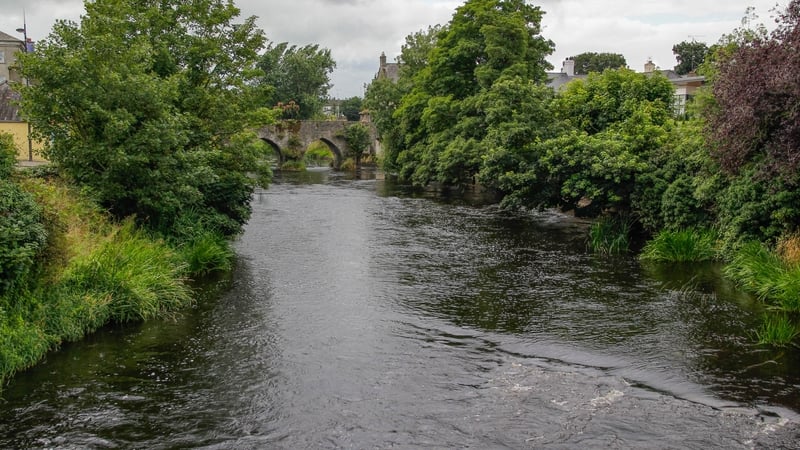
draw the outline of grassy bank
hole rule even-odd
[[[741,289],[753,295],[764,304],[765,310],[760,326],[754,333],[758,343],[779,346],[791,345],[800,335],[800,235],[789,235],[780,240],[773,250],[757,240],[741,244],[730,254],[721,255],[718,235],[710,230],[688,229],[675,231],[662,231],[646,244],[640,255],[642,260],[665,264],[704,261],[722,259],[727,261],[723,274]]]
[[[131,221],[113,223],[92,202],[57,180],[33,177],[23,177],[16,180],[23,190],[31,194],[42,208],[42,220],[47,236],[46,246],[36,259],[34,267],[21,283],[0,295],[0,382],[4,382],[16,373],[38,362],[47,352],[57,348],[64,342],[77,340],[107,324],[141,320],[173,314],[191,304],[193,296],[187,282],[191,277],[217,270],[229,270],[233,256],[226,240],[206,232],[182,244],[169,243],[136,228]]]

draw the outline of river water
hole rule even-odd
[[[234,273],[201,292],[196,306],[177,319],[107,329],[49,355],[43,363],[17,376],[3,391],[0,406],[0,448],[205,448],[209,449],[396,448],[697,448],[800,448],[800,356],[797,348],[777,350],[754,345],[751,334],[761,313],[757,304],[722,280],[715,265],[687,267],[644,266],[632,257],[605,258],[585,251],[586,221],[553,212],[508,213],[482,202],[481,193],[414,192],[367,174],[359,179],[322,170],[285,177],[253,198],[253,216],[236,246],[240,258]]]

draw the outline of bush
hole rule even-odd
[[[180,253],[182,258],[187,264],[186,269],[188,276],[200,276],[216,272],[224,272],[232,269],[235,255],[228,241],[221,235],[210,232],[206,232],[183,244],[180,248]]]
[[[33,267],[37,257],[45,246],[47,239],[47,234],[44,227],[41,209],[32,196],[24,191],[17,185],[6,180],[0,180],[0,296],[24,281]]]
[[[347,171],[351,171],[356,169],[357,168],[355,160],[352,158],[346,158],[341,164],[339,168],[340,170]]]
[[[302,161],[296,160],[288,160],[281,165],[280,170],[285,171],[294,171],[301,172],[306,170],[306,166]]]
[[[688,229],[676,231],[663,230],[645,245],[640,256],[641,259],[657,262],[696,262],[714,260],[717,256],[717,240],[716,235],[713,231],[700,229]]]
[[[0,179],[7,179],[13,171],[16,164],[16,148],[14,144],[13,138],[10,134],[4,133],[0,133]]]

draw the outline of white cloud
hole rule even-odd
[[[711,44],[736,27],[748,6],[754,6],[761,21],[768,25],[775,0],[677,0],[672,2],[645,0],[542,0],[534,3],[545,11],[543,35],[556,43],[556,51],[548,59],[558,71],[564,58],[587,51],[621,53],[632,69],[641,70],[647,58],[652,58],[661,68],[670,68],[676,64],[670,48],[681,41],[694,39]],[[406,35],[436,24],[446,23],[462,1],[452,0],[238,0],[236,4],[245,16],[259,16],[258,23],[270,40],[301,45],[316,44],[331,50],[338,67],[332,77],[334,84],[333,95],[343,97],[363,94],[363,84],[370,82],[377,68],[379,54],[384,51],[391,60],[397,55]],[[0,0],[0,30],[15,36],[14,30],[22,25],[22,9],[26,11],[29,35],[35,40],[47,36],[56,19],[77,20],[84,10],[82,1],[74,0]],[[779,0],[783,6],[789,0]]]

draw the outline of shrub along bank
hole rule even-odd
[[[142,320],[172,314],[192,303],[193,294],[187,283],[191,277],[231,267],[233,255],[226,239],[210,231],[199,232],[182,243],[172,240],[168,241],[136,228],[132,219],[116,224],[93,203],[56,178],[26,177],[15,176],[16,180],[0,180],[0,189],[12,192],[13,196],[3,195],[0,214],[0,242],[2,286],[0,293],[0,382],[37,362],[49,351],[68,341],[75,341],[107,324]]]

